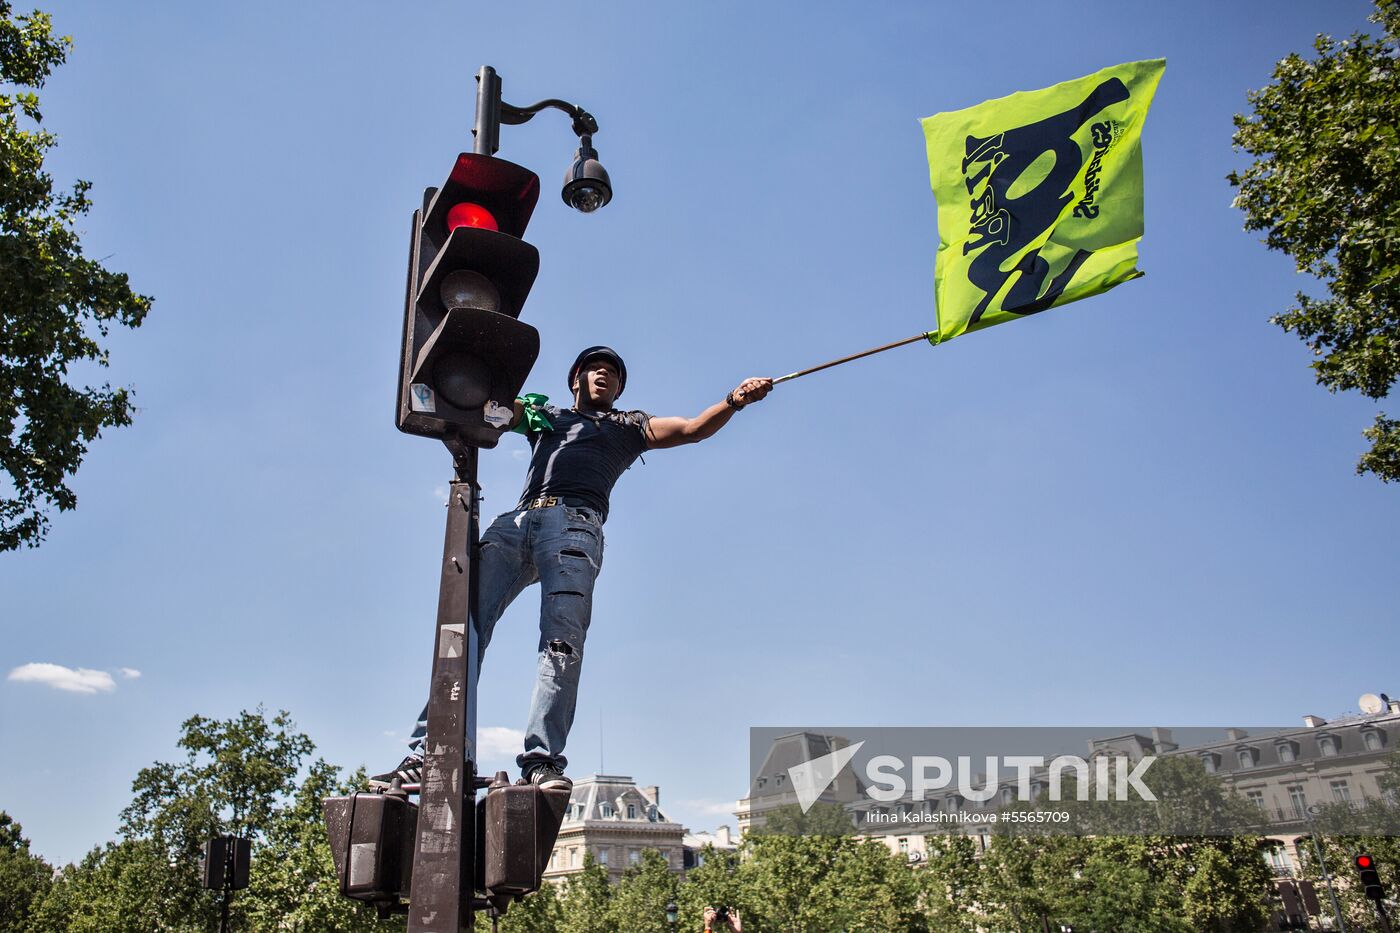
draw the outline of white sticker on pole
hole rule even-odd
[[[493,401],[487,401],[483,409],[483,417],[486,422],[499,429],[507,426],[513,418],[513,406],[506,406]]]
[[[417,412],[436,413],[434,389],[425,384],[412,384],[410,388],[411,402],[411,410]]]

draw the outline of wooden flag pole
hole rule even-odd
[[[871,349],[779,377],[773,380],[774,385],[793,379],[858,359],[891,349],[927,339],[929,333],[920,333],[906,339]]]

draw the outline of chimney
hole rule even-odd
[[[1321,717],[1313,715],[1305,715],[1303,718],[1304,725],[1310,728],[1318,728],[1325,725],[1327,721]]]
[[[1247,737],[1247,733],[1245,730],[1236,728],[1226,729],[1226,737],[1227,741],[1240,741]]]
[[[1151,730],[1152,736],[1152,740],[1155,751],[1159,754],[1163,754],[1178,749],[1177,744],[1173,741],[1171,729],[1165,728],[1154,728]]]
[[[659,807],[659,786],[654,785],[640,788],[641,793],[654,805]]]
[[[715,832],[715,838],[721,845],[726,847],[732,845],[731,833],[730,828],[727,824],[719,827]]]

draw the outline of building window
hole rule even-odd
[[[1266,808],[1263,791],[1258,790],[1246,791],[1246,798],[1263,812]]]
[[[781,785],[785,783],[786,775],[784,774],[778,774],[776,777],[776,784]]]
[[[1277,749],[1279,760],[1286,763],[1296,761],[1296,745],[1291,742],[1282,742],[1277,745]]]
[[[1291,877],[1293,873],[1291,864],[1282,846],[1275,845],[1265,849],[1266,859],[1273,871],[1274,877]]]
[[[640,849],[632,848],[628,850],[628,861],[630,865],[639,865],[641,858]]]
[[[1371,729],[1366,729],[1362,734],[1365,748],[1370,751],[1378,751],[1382,749],[1385,743],[1385,738],[1383,734],[1377,730]]]
[[[1246,769],[1253,768],[1257,762],[1257,753],[1255,749],[1251,748],[1242,748],[1237,751],[1237,760],[1241,769]]]
[[[1001,803],[1004,805],[1011,805],[1014,801],[1014,790],[1009,787],[1002,789],[1000,793],[1001,797]]]
[[[579,860],[579,849],[576,847],[570,847],[570,867],[577,867]]]
[[[1347,780],[1341,779],[1330,781],[1331,792],[1334,800],[1338,802],[1351,802],[1351,796]]]
[[[608,847],[598,847],[596,855],[598,863],[602,866],[607,867],[609,863],[609,853],[610,851]]]
[[[600,816],[605,819],[612,818],[614,814],[613,808],[611,804],[605,802],[600,805]]]
[[[947,811],[954,814],[960,810],[961,798],[957,795],[952,795],[947,798]]]
[[[1338,752],[1337,742],[1334,736],[1326,735],[1318,738],[1320,752],[1323,757],[1335,757]]]
[[[647,816],[650,821],[657,821],[659,817],[659,811],[656,805],[649,805],[647,809]]]
[[[1293,810],[1293,816],[1296,818],[1302,818],[1307,810],[1307,802],[1303,787],[1299,785],[1294,785],[1287,788],[1291,805]]]
[[[909,849],[909,841],[907,837],[902,837],[898,839],[898,848],[901,854],[907,856]]]
[[[1213,774],[1218,770],[1219,759],[1216,754],[1208,753],[1202,756],[1203,763],[1206,773]]]
[[[637,809],[635,804],[627,804],[627,819],[637,819]]]

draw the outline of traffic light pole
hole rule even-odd
[[[1301,808],[1305,819],[1311,840],[1318,859],[1318,864],[1330,897],[1338,927],[1339,933],[1349,933],[1343,916],[1332,879],[1327,867],[1325,856],[1311,818],[1311,810],[1305,805]]]
[[[455,477],[450,489],[441,574],[436,633],[413,864],[413,880],[407,929],[411,933],[455,933],[473,928],[476,766],[474,741],[478,669],[477,639],[473,624],[477,586],[478,522],[477,448],[448,446],[454,453]]]

